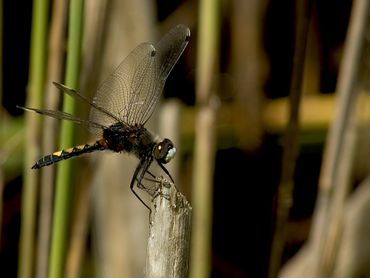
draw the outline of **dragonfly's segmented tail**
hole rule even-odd
[[[86,144],[75,146],[74,147],[55,152],[54,153],[43,157],[36,162],[37,163],[32,166],[32,169],[39,169],[45,166],[47,166],[58,162],[62,160],[68,159],[72,157],[81,155],[83,154],[92,152],[97,151],[105,150],[107,148],[99,141],[94,142],[96,143],[90,144]]]

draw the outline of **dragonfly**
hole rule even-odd
[[[157,44],[141,43],[130,53],[98,88],[92,100],[88,99],[77,91],[65,85],[56,82],[52,83],[62,92],[90,106],[89,120],[80,119],[66,112],[26,107],[18,107],[24,110],[33,112],[59,119],[67,120],[88,127],[91,133],[96,134],[99,139],[92,143],[88,143],[60,150],[41,158],[33,165],[31,169],[39,169],[66,159],[97,151],[109,150],[114,152],[134,154],[139,160],[130,183],[130,188],[134,195],[150,210],[150,209],[134,190],[135,185],[141,189],[146,189],[142,182],[146,173],[153,177],[156,177],[148,170],[154,160],[173,182],[172,177],[164,165],[173,159],[177,150],[172,141],[167,138],[160,140],[153,133],[146,129],[145,125],[150,118],[161,95],[167,78],[188,44],[190,36],[190,29],[183,25],[177,25],[168,32]]]

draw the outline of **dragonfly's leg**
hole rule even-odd
[[[147,163],[142,164],[144,163],[140,162],[136,168],[133,176],[131,180],[130,187],[130,188],[133,193],[145,207],[147,207],[151,214],[151,210],[150,208],[141,198],[136,192],[134,189],[135,183],[136,181],[139,185],[141,182],[141,180],[137,178],[143,175],[142,174],[141,172],[143,172],[145,173],[145,170],[143,171],[143,167],[149,167],[144,165]]]
[[[148,170],[145,172],[148,173],[151,177],[152,178],[146,177],[144,175],[143,179],[147,181],[153,182],[154,183],[158,183],[158,184],[162,182],[152,173]],[[147,187],[143,184],[140,185],[143,186],[145,188]]]
[[[144,175],[143,179],[146,181],[148,181],[158,185],[155,189],[151,189],[146,187],[142,182],[140,188],[145,191],[150,195],[152,196],[152,200],[154,200],[157,196],[161,194],[161,186],[162,182],[155,176],[149,171],[145,172],[149,174],[154,178],[145,177]]]
[[[167,199],[169,199],[169,195],[167,194],[163,194],[161,190],[161,186],[166,186],[163,182],[152,173],[148,170],[145,172],[147,173],[153,178],[149,178],[144,176],[143,179],[150,182],[158,184],[158,186],[156,189],[152,189],[148,188],[143,184],[141,182],[141,189],[144,190],[152,196],[152,199],[154,199],[160,195],[164,196]]]
[[[160,183],[155,175],[148,170],[146,170],[146,174],[147,173],[152,177],[150,178],[145,176],[145,173],[142,179],[148,181],[155,183]],[[138,187],[141,189],[145,190],[149,189],[142,183],[140,183]],[[137,182],[139,182],[139,180],[137,177]]]
[[[158,162],[158,163],[161,168],[171,180],[172,182],[173,184],[174,182],[174,181],[168,170],[164,167],[166,166],[163,166],[163,164]]]
[[[140,168],[138,172],[137,173],[135,172],[134,176],[136,177],[137,187],[143,190],[145,190],[147,189],[145,185],[141,182],[144,179],[148,180],[147,179],[145,176],[145,173],[149,173],[153,178],[156,178],[154,174],[151,173],[148,169],[151,163],[152,163],[152,159],[149,158],[141,160],[138,166]],[[140,175],[139,173],[140,171]]]
[[[166,199],[169,200],[170,200],[170,195],[168,194],[163,193],[160,187],[155,193],[154,195],[153,193],[152,200],[153,200],[159,196],[161,196]]]
[[[158,190],[149,188],[144,184],[141,182],[144,180],[149,181],[155,183],[160,183],[156,178],[156,176],[148,170],[149,167],[152,161],[152,159],[148,159],[142,164],[142,168],[146,168],[146,171],[143,170],[141,173],[136,176],[137,187],[145,191],[150,195],[152,196],[155,195]],[[148,173],[152,178],[145,177],[145,174]]]
[[[156,178],[156,176],[148,170],[146,171],[152,178]]]
[[[162,178],[158,178],[148,170],[147,169],[147,173],[153,177],[153,179],[151,178],[144,177],[145,180],[155,183],[159,184],[158,185],[157,189],[152,190],[148,189],[146,189],[149,194],[148,190],[149,191],[151,192],[150,194],[152,197],[152,201],[160,195],[169,200],[170,198],[169,194],[164,194],[162,191],[162,186],[166,186],[167,187],[167,185],[165,185],[163,181],[167,181]]]
[[[148,160],[148,163],[147,168],[145,172],[143,170],[142,175],[140,178],[141,181],[144,180],[149,181],[156,184],[161,184],[161,180],[160,182],[155,175],[148,170],[149,167],[152,161],[153,160]],[[140,182],[141,189],[145,191],[150,195],[152,196],[152,197],[157,195],[158,194],[158,190],[160,190],[160,188],[159,186],[154,189],[151,188],[146,186],[141,182]],[[147,173],[153,178],[145,177],[145,176],[146,172]]]
[[[159,165],[161,168],[171,180],[174,185],[175,188],[178,192],[179,190],[175,184],[173,179],[169,172],[165,167],[164,165],[157,161]]]

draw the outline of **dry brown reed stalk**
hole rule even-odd
[[[368,0],[356,0],[353,5],[345,46],[344,54],[341,64],[337,88],[337,102],[336,111],[327,141],[319,184],[319,193],[316,203],[310,237],[307,244],[285,268],[281,273],[281,277],[295,277],[298,273],[302,277],[331,277],[343,231],[343,220],[345,204],[351,187],[351,176],[353,172],[354,152],[356,148],[356,112],[359,90],[358,84],[364,52],[366,32],[369,28],[368,18],[370,10]]]
[[[99,160],[99,165],[93,172],[92,186],[93,190],[92,209],[94,258],[96,263],[96,272],[102,277],[108,276],[121,277],[141,277],[144,271],[146,248],[146,237],[148,233],[148,211],[130,192],[129,185],[134,170],[134,166],[137,162],[136,158],[125,155],[111,154],[96,154],[90,158]],[[154,2],[149,2],[145,0],[131,1],[114,0],[110,1],[106,11],[107,15],[103,45],[99,51],[102,58],[98,68],[99,77],[95,76],[96,86],[122,61],[133,48],[144,41],[155,42],[156,33],[155,24],[155,9]],[[92,94],[96,89],[88,80],[85,85]],[[155,130],[151,125],[145,125],[151,130]]]
[[[284,143],[284,148],[282,161],[281,180],[279,185],[277,194],[276,215],[275,229],[274,233],[270,258],[269,271],[269,277],[272,278],[277,276],[280,266],[284,249],[285,237],[285,229],[289,214],[293,201],[294,176],[296,161],[299,151],[298,141],[299,129],[299,115],[302,90],[304,62],[306,54],[306,48],[310,19],[312,2],[311,0],[297,2],[295,17],[297,22],[295,33],[295,40],[293,61],[292,78],[289,96],[289,119],[285,134]]]
[[[215,88],[214,84],[218,84],[217,79],[219,68],[220,22],[220,1],[205,0],[200,1],[199,14],[199,26],[197,50],[196,103],[198,110],[195,122],[194,170],[193,177],[192,194],[193,218],[190,271],[190,277],[209,277],[211,272],[211,247],[212,225],[212,215],[213,181],[215,154],[215,128],[217,101],[215,95]]]

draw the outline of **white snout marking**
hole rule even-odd
[[[174,147],[170,149],[167,153],[166,158],[165,156],[165,161],[166,163],[170,161],[175,156],[176,152],[176,148]]]

